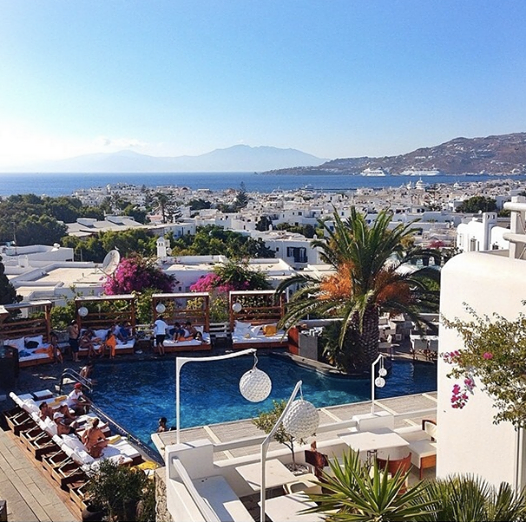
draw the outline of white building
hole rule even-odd
[[[452,367],[439,358],[438,365],[438,402],[437,417],[439,433],[437,459],[437,478],[456,473],[472,473],[497,486],[504,480],[516,488],[526,487],[526,443],[523,430],[515,430],[509,421],[495,425],[492,420],[496,412],[491,399],[478,385],[464,409],[452,409],[450,400],[452,388],[456,381],[447,377]],[[479,316],[497,314],[514,321],[524,309],[522,302],[526,295],[526,253],[524,249],[526,242],[526,205],[525,198],[514,198],[514,202],[505,204],[505,208],[512,210],[511,230],[504,234],[504,239],[511,240],[509,252],[499,251],[471,252],[453,257],[443,268],[441,279],[441,314],[449,319],[472,320],[466,308],[468,304]],[[439,349],[442,353],[462,348],[462,340],[456,331],[440,327]]]
[[[456,246],[463,252],[484,251],[488,250],[509,249],[509,242],[504,239],[504,234],[510,230],[502,226],[498,226],[499,221],[496,212],[485,212],[478,216],[471,218],[470,222],[458,224],[457,233]]]

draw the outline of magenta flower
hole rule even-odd
[[[491,360],[493,358],[493,354],[490,352],[486,352],[483,354],[483,358],[486,360]]]

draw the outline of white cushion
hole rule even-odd
[[[93,463],[95,459],[84,449],[82,450],[75,450],[76,455],[77,455],[84,465],[85,464],[89,464]]]
[[[250,327],[250,332],[252,336],[264,335],[263,334],[263,326],[261,325],[258,325]]]
[[[23,406],[22,404],[23,409],[30,413],[35,412],[39,413],[39,408],[37,404],[31,399],[27,399],[23,401]]]
[[[78,438],[77,436],[73,435],[63,435],[62,437],[64,440],[64,444],[71,449],[77,452],[78,453],[86,450],[85,446],[82,443]]]
[[[235,320],[235,330],[238,334],[242,335],[246,333],[250,333],[251,325],[250,323]]]
[[[427,434],[434,439],[437,440],[437,425],[431,422],[425,422],[424,420],[424,429]]]
[[[46,432],[53,436],[57,435],[57,424],[52,420],[48,418],[46,418],[43,422],[44,425],[43,428]]]
[[[99,330],[94,330],[95,337],[99,337],[100,339],[104,341],[106,338],[108,330],[106,329],[97,329]]]
[[[25,349],[24,338],[20,338],[16,339],[11,339],[4,341],[4,344],[10,346],[17,348],[18,350],[22,350]]]
[[[24,339],[24,343],[33,342],[39,343],[38,344],[38,346],[41,346],[43,343],[43,335],[39,335],[37,336],[29,337],[25,337]]]
[[[201,333],[205,332],[204,331],[204,326],[202,325],[198,325],[200,326],[195,326],[196,331],[200,332]]]

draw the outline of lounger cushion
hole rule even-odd
[[[240,335],[242,336],[247,333],[250,333],[251,325],[250,323],[240,321],[236,320],[235,323],[235,332]]]
[[[25,349],[24,338],[19,338],[17,339],[11,339],[4,341],[4,344],[13,347],[18,348],[16,349],[21,350]]]
[[[62,437],[64,441],[64,444],[70,448],[78,452],[85,451],[86,449],[82,442],[79,440],[77,436],[73,435],[63,435]]]
[[[99,330],[94,330],[95,337],[97,337],[104,341],[106,338],[108,330],[106,329],[97,329]]]

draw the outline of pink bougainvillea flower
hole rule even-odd
[[[485,360],[489,360],[493,358],[493,354],[490,352],[485,352],[483,355],[483,357]]]

